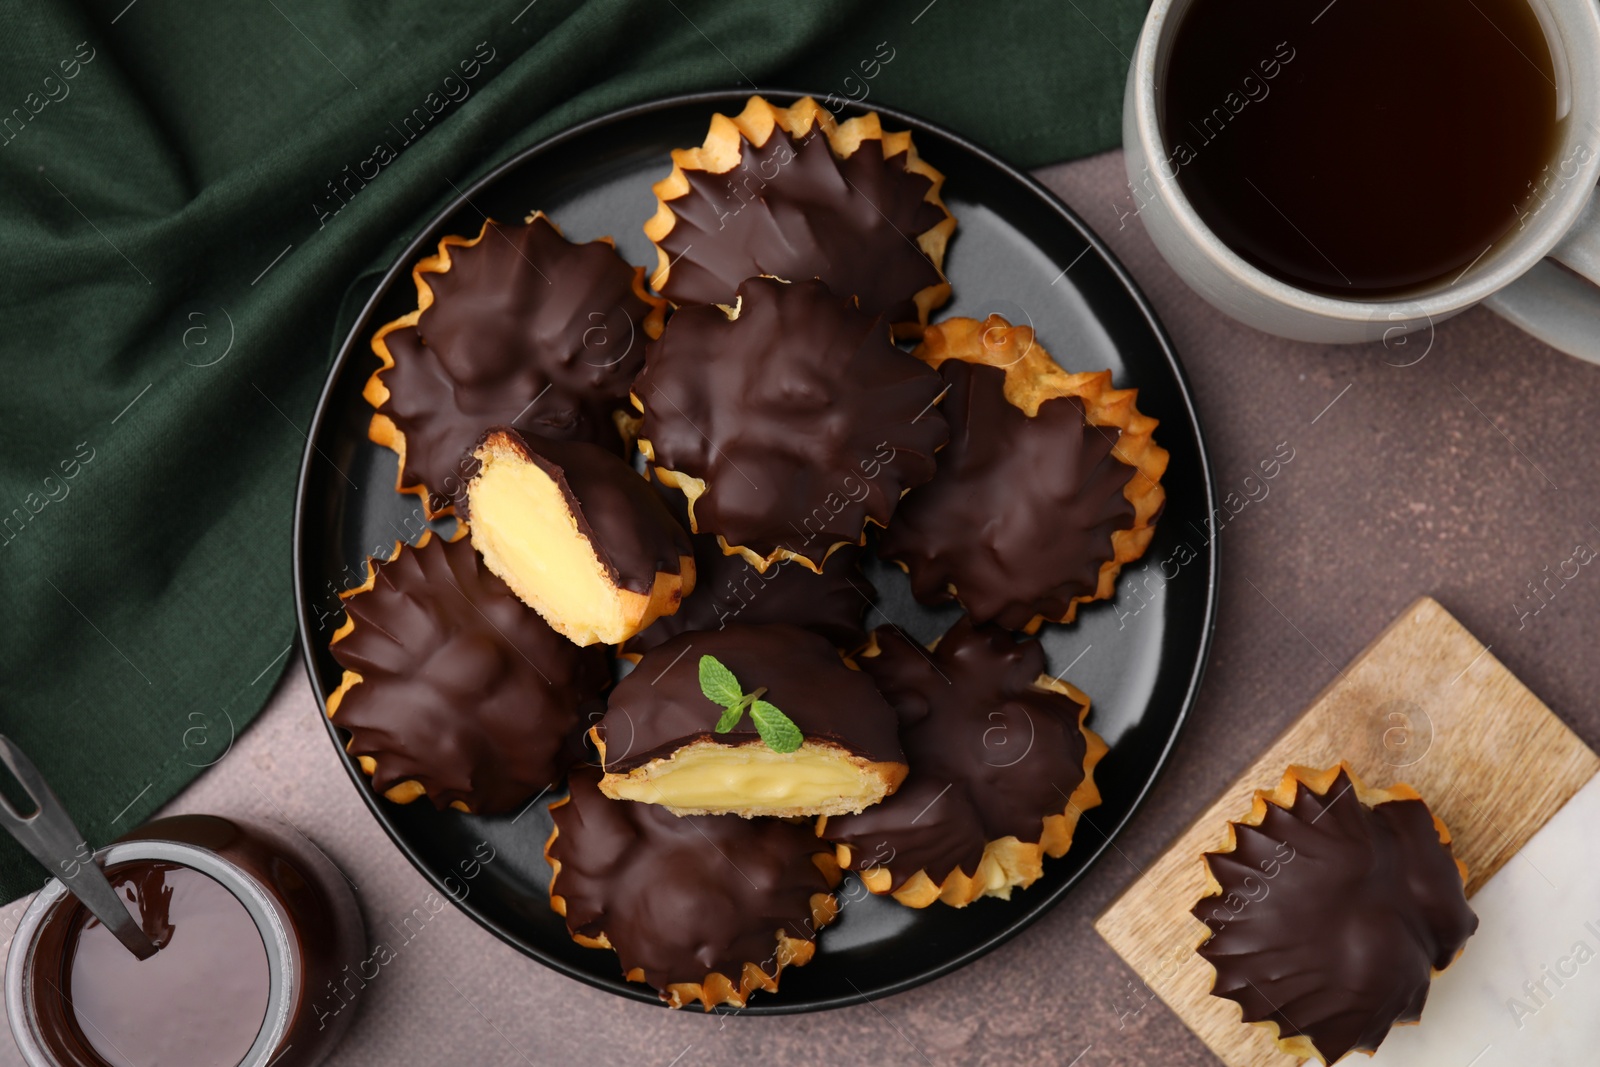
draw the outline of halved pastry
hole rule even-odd
[[[689,536],[645,479],[613,453],[592,444],[527,436],[499,426],[487,432],[473,454],[478,468],[467,489],[472,544],[482,553],[485,563],[552,627],[578,645],[622,643],[663,615],[671,615],[695,585],[695,557]]]
[[[659,335],[667,303],[645,286],[643,267],[632,267],[617,254],[610,238],[579,244],[569,242],[546,216],[537,212],[521,225],[506,225],[487,219],[476,237],[448,235],[413,270],[418,308],[378,329],[371,344],[381,363],[362,393],[375,410],[368,437],[401,456],[395,489],[418,496],[428,517],[453,512],[473,472],[472,450],[487,428],[504,425],[543,436],[590,441],[621,453],[630,421],[625,410],[629,386],[641,365],[645,340]]]
[[[1450,832],[1408,784],[1376,789],[1362,781],[1345,762],[1324,770],[1291,765],[1274,791],[1257,791],[1250,812],[1227,828],[1221,849],[1206,854],[1208,890],[1192,911],[1208,930],[1196,951],[1216,970],[1212,994],[1238,1003],[1243,1021],[1266,1029],[1283,1052],[1331,1065],[1353,1050],[1372,1054],[1394,1025],[1419,1022],[1433,978],[1455,960],[1479,923],[1465,899],[1466,868],[1452,851]]]
[[[1110,371],[1075,373],[1064,371],[1037,342],[1031,329],[992,315],[985,322],[955,317],[930,327],[915,354],[938,370],[949,391],[941,405],[951,428],[951,442],[940,452],[934,479],[909,491],[879,543],[879,555],[907,569],[916,598],[926,604],[957,599],[976,622],[996,622],[1007,628],[1032,633],[1045,621],[1072,622],[1079,603],[1111,597],[1121,567],[1143,555],[1166,497],[1160,481],[1169,457],[1150,437],[1158,422],[1135,409],[1136,390],[1113,389]]]
[[[1013,888],[1030,886],[1043,872],[1043,856],[1061,857],[1069,849],[1081,812],[1101,803],[1092,772],[1108,747],[1085,723],[1090,701],[1079,690],[1046,674],[1042,646],[996,627],[976,627],[964,616],[926,651],[892,627],[879,628],[858,661],[901,716],[901,736],[912,771],[902,788],[884,802],[859,814],[820,819],[817,834],[834,843],[840,867],[859,871],[866,887],[914,908],[939,901],[959,908],[983,896],[1009,897]]]
[[[743,816],[798,816],[861,811],[894,791],[908,771],[898,738],[895,714],[866,675],[850,666],[824,637],[791,625],[771,624],[682,633],[645,653],[632,672],[617,685],[603,719],[589,731],[606,772],[600,787],[610,797],[660,805],[677,814],[735,814]]]
[[[388,800],[406,804],[425,795],[435,805],[485,815],[513,810],[558,782],[583,749],[572,742],[599,707],[610,676],[602,648],[580,649],[551,629],[485,566],[464,537],[448,543],[426,531],[416,547],[398,546],[391,560],[373,563],[366,584],[343,595],[348,618],[333,636],[330,652],[345,670],[340,685],[326,700],[327,714],[351,737],[346,747]]]
[[[840,122],[808,96],[782,109],[754,95],[738,116],[715,115],[702,147],[674,150],[672,174],[654,185],[659,207],[644,229],[658,249],[659,264],[651,283],[676,305],[732,304],[738,286],[747,278],[764,274],[799,281],[818,277],[841,297],[856,297],[867,314],[885,314],[899,336],[919,336],[931,310],[947,301],[951,289],[941,270],[945,249],[957,222],[939,198],[944,176],[919,157],[909,131],[884,132],[876,112]]]
[[[739,285],[735,307],[699,306],[677,310],[659,340],[648,345],[645,368],[633,384],[633,399],[644,415],[638,445],[662,482],[685,494],[693,531],[718,535],[724,552],[738,552],[759,570],[789,558],[817,572],[830,553],[842,545],[865,543],[865,524],[887,525],[905,490],[933,478],[936,453],[949,433],[936,405],[945,387],[938,373],[893,345],[884,319],[865,313],[817,280],[788,283],[772,278],[750,278]]]
[[[600,791],[598,770],[580,766],[570,775],[568,796],[550,805],[554,826],[544,852],[553,869],[549,900],[576,942],[588,947],[615,950],[627,980],[648,983],[674,1009],[699,1001],[707,1011],[721,1004],[743,1007],[754,989],[776,992],[782,969],[810,961],[819,929],[834,919],[839,906],[831,891],[841,879],[836,865],[805,825],[725,816],[677,816],[656,805],[611,800]]]

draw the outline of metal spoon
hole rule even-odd
[[[29,815],[23,816],[0,794],[0,823],[36,859],[54,874],[67,888],[130,952],[143,961],[159,951],[114,891],[98,863],[94,861],[83,837],[32,761],[9,739],[0,733],[0,757],[38,809]]]

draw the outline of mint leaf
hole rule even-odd
[[[767,701],[758,699],[751,705],[750,714],[760,736],[770,749],[781,754],[792,753],[800,747],[803,741],[803,735],[797,726],[775,706]]]
[[[730,732],[739,724],[747,709],[761,739],[774,751],[784,754],[796,751],[803,742],[803,735],[793,722],[774,705],[760,698],[767,691],[765,687],[759,687],[749,694],[744,693],[734,673],[713,656],[701,655],[698,666],[698,677],[703,696],[724,708],[713,730],[719,734]]]
[[[711,655],[702,655],[699,661],[698,670],[699,683],[704,696],[721,707],[730,708],[740,702],[743,696],[742,690],[733,672]]]
[[[726,733],[733,729],[743,717],[747,705],[740,701],[725,709],[714,728],[715,733]]]

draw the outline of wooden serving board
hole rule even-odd
[[[1410,606],[1325,689],[1308,708],[1096,921],[1096,929],[1147,984],[1229,1067],[1293,1067],[1303,1061],[1279,1051],[1263,1027],[1242,1024],[1236,1003],[1209,995],[1215,972],[1194,950],[1207,937],[1207,928],[1189,913],[1206,886],[1202,853],[1225,847],[1227,822],[1249,812],[1254,791],[1274,788],[1290,763],[1324,768],[1346,759],[1367,783],[1384,787],[1402,781],[1413,786],[1452,833],[1455,853],[1469,868],[1469,896],[1502,866],[1600,767],[1598,757],[1437,602],[1426,596]]]

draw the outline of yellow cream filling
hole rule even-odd
[[[706,811],[741,811],[757,808],[853,811],[882,792],[882,783],[831,747],[807,743],[793,753],[779,754],[763,744],[690,746],[654,767],[649,777],[617,776],[609,780],[607,792],[617,798]]]
[[[503,462],[487,455],[470,491],[471,537],[492,570],[501,577],[555,629],[577,644],[618,643],[630,636],[621,595],[588,539],[579,530],[575,516],[555,480],[533,462]]]

